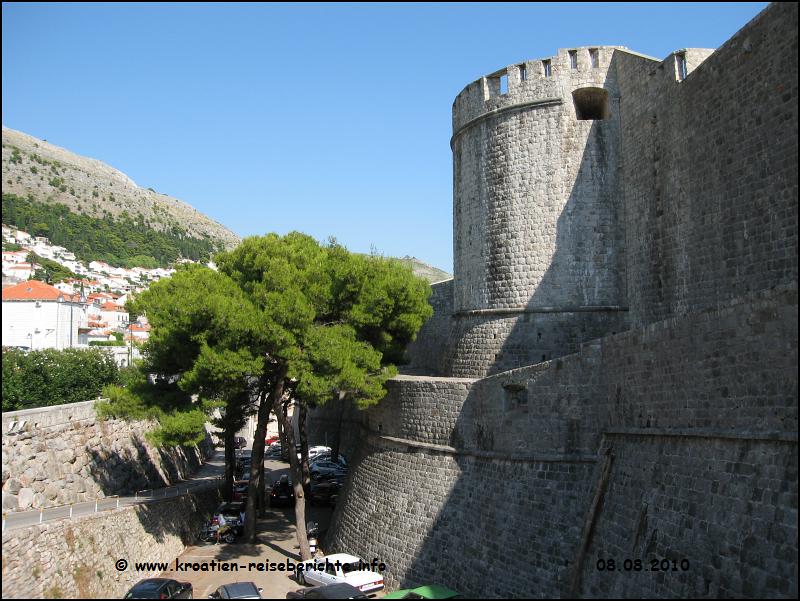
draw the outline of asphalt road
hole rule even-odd
[[[296,538],[294,507],[269,508],[265,518],[259,520],[257,531],[257,545],[240,543],[226,544],[206,543],[189,547],[177,559],[183,568],[185,563],[197,563],[201,570],[204,562],[209,569],[212,561],[238,564],[238,571],[227,572],[217,571],[196,571],[192,569],[170,570],[161,576],[193,584],[194,598],[206,598],[221,585],[237,582],[252,582],[262,589],[262,598],[284,598],[287,592],[302,588],[290,573],[278,571],[271,572],[259,571],[257,566],[249,565],[269,562],[282,563],[288,560],[299,561],[299,547]],[[307,521],[317,521],[323,534],[328,527],[333,511],[333,507],[314,507],[306,505]],[[288,473],[288,464],[276,461],[265,461],[265,473],[268,484],[278,479],[281,474]],[[170,567],[175,568],[175,560]]]

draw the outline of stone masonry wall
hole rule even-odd
[[[458,422],[458,434],[466,446],[492,450],[539,452],[596,453],[603,431],[651,429],[678,431],[778,434],[796,433],[798,418],[797,393],[797,288],[786,288],[761,293],[714,310],[671,319],[585,344],[579,353],[480,380],[473,385]],[[490,447],[481,432],[493,432]]]
[[[519,460],[464,455],[453,451],[396,442],[383,437],[370,436],[354,466],[346,503],[338,505],[326,547],[384,561],[389,566],[384,578],[390,588],[411,584],[438,583],[452,586],[466,597],[504,597],[557,596],[561,580],[568,575],[566,559],[580,539],[583,504],[591,478],[593,460],[578,462]]]
[[[454,318],[445,362],[446,368],[445,373],[457,377],[476,377],[490,375],[504,371],[545,361],[578,351],[581,343],[625,330],[626,312],[614,310],[570,312],[566,311],[548,312],[532,310],[509,315],[459,315]]]
[[[796,598],[798,593],[797,566],[797,485],[798,467],[797,442],[774,438],[738,437],[670,436],[645,432],[638,434],[607,436],[605,444],[613,454],[613,467],[582,573],[582,596],[594,598]],[[616,559],[617,571],[598,571],[597,560]],[[625,560],[642,560],[642,570],[625,569]]]
[[[363,419],[361,444],[328,536],[328,547],[385,560],[388,585],[408,587],[435,581],[476,597],[797,597],[798,424],[797,211],[797,4],[775,2],[717,51],[681,50],[661,62],[623,49],[600,49],[597,68],[585,62],[588,49],[575,49],[578,64],[572,69],[565,50],[551,58],[549,78],[535,60],[506,68],[469,85],[454,102],[454,351],[449,364],[457,375],[491,376],[465,383],[464,394],[447,395],[449,378],[403,382]],[[584,337],[578,322],[541,329],[529,313],[565,314],[598,309],[626,314],[624,328]],[[577,122],[568,92],[588,84],[610,92],[610,118],[598,123]],[[548,348],[538,334],[578,346],[574,354],[555,353],[536,365],[517,367],[527,353]],[[599,570],[598,559],[616,561],[616,571]],[[625,560],[642,562],[642,571],[625,570]],[[688,77],[679,76],[679,58],[686,58]]]
[[[623,164],[628,291],[632,325],[644,324],[708,307],[755,291],[798,280],[798,142],[798,90],[797,3],[776,2],[772,4],[689,74],[685,81],[677,81],[673,56],[654,66],[621,51],[614,56],[623,108]]]
[[[432,293],[429,302],[434,310],[434,314],[422,327],[418,333],[416,339],[407,348],[408,365],[401,368],[402,372],[415,373],[419,372],[429,375],[436,375],[443,374],[445,368],[444,363],[449,342],[453,308],[453,280],[449,279],[441,282],[432,284],[431,289]]]
[[[158,576],[161,571],[143,572],[134,570],[134,562],[171,562],[182,553],[187,544],[195,543],[196,533],[221,500],[221,495],[215,487],[196,493],[143,505],[127,507],[71,520],[66,519],[3,532],[2,598],[121,598],[134,583],[143,578]],[[118,571],[114,563],[120,558],[128,561],[128,570]]]
[[[114,419],[100,420],[95,416],[93,400],[87,402],[3,413],[2,463],[3,511],[10,511],[53,506],[85,501],[112,495],[133,493],[138,490],[161,487],[186,478],[197,469],[212,450],[210,436],[202,447],[162,449],[155,448],[145,441],[144,434],[155,425],[148,422],[130,422]],[[11,423],[25,421],[22,432],[9,434]]]
[[[550,58],[550,74],[543,75],[539,61],[527,61],[522,77],[522,65],[513,65],[466,87],[453,106],[454,203],[454,307],[456,342],[450,375],[478,376],[541,360],[539,355],[560,356],[575,351],[569,340],[580,342],[624,328],[606,312],[624,310],[625,255],[622,222],[622,196],[619,185],[620,114],[613,62],[614,47],[594,48],[597,63],[591,63],[589,49],[575,49],[577,61],[573,69],[567,49]],[[579,120],[572,92],[586,87],[606,95],[607,119]],[[501,75],[508,78],[507,92],[501,93],[498,82]],[[532,351],[521,354],[514,347],[527,347],[533,337]],[[546,342],[536,335],[548,329]]]
[[[797,289],[768,291],[721,308],[652,325],[585,345],[579,354],[465,383],[463,396],[445,397],[452,378],[416,378],[394,384],[395,391],[366,415],[367,431],[342,504],[337,510],[327,545],[331,548],[382,557],[389,565],[389,582],[407,587],[434,580],[475,596],[571,595],[578,571],[578,591],[585,595],[656,596],[720,594],[790,596],[798,581],[787,576],[796,557],[797,481]],[[696,571],[670,579],[653,573],[603,584],[608,574],[596,570],[596,559],[604,554],[621,559],[688,558]],[[607,448],[614,460],[592,538],[581,538],[601,478],[598,450]],[[727,524],[736,524],[737,547],[712,539]],[[439,420],[430,417],[435,408],[452,430],[431,436]],[[529,579],[519,584],[523,566],[508,549],[522,549]],[[645,503],[654,513],[647,522],[630,524]],[[581,561],[579,551],[584,542],[594,545]],[[637,547],[644,536],[657,542]],[[753,576],[746,585],[739,571]],[[429,430],[414,425],[432,421]]]

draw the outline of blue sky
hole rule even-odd
[[[633,4],[395,4],[365,5],[137,4],[133,5],[4,3],[2,15],[2,124],[107,163],[126,173],[139,184],[184,200],[242,236],[299,230],[323,240],[332,235],[352,250],[396,256],[411,255],[452,272],[452,229],[451,108],[454,97],[471,81],[514,62],[553,55],[559,47],[619,44],[660,59],[677,48],[719,46],[763,8],[767,3]]]

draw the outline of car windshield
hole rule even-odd
[[[342,570],[344,574],[360,570],[359,563],[358,561],[354,562],[346,563],[342,564]]]

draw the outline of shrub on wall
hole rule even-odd
[[[62,350],[48,349],[32,351],[5,347],[2,352],[2,411],[41,407],[85,401],[95,398],[101,393],[103,386],[118,382],[120,372],[113,359],[101,349],[68,349]]]

